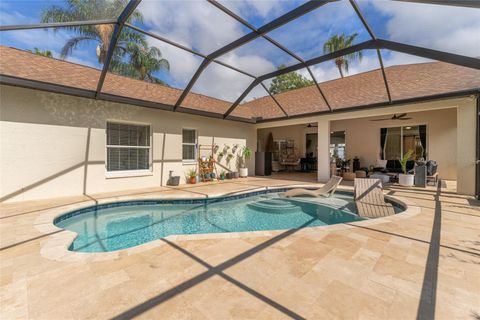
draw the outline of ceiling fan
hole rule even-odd
[[[405,117],[407,116],[407,113],[402,113],[404,114],[398,114],[400,115],[395,114],[390,118],[374,119],[369,121],[377,121],[394,120],[409,120],[413,118],[409,117]]]
[[[310,128],[318,127],[319,126],[314,124],[313,126],[311,123],[310,123],[305,127]]]

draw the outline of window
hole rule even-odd
[[[409,126],[386,128],[381,128],[381,137],[382,159],[387,160],[398,160],[411,149],[413,153],[409,160],[415,160],[426,159],[426,146],[427,142],[426,125],[421,125],[419,126]]]
[[[145,170],[150,169],[150,151],[151,147],[150,130],[150,125],[144,125],[130,124],[111,122],[107,122],[107,172]]]
[[[183,129],[182,132],[182,159],[185,161],[196,161],[196,130],[194,129]]]

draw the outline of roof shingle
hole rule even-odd
[[[480,70],[439,62],[395,66],[384,68],[393,101],[467,90],[480,89]],[[34,54],[27,51],[0,46],[0,74],[88,90],[96,90],[101,70]],[[351,108],[359,106],[388,102],[388,98],[381,71],[379,69],[318,84],[333,109]],[[174,106],[182,92],[181,90],[157,84],[148,83],[108,72],[102,92],[120,96]],[[298,115],[315,112],[328,111],[328,107],[315,85],[301,88],[274,95],[275,98],[289,115]],[[233,111],[232,116],[247,118],[260,117],[266,119],[281,117],[285,115],[269,95],[240,105]],[[190,92],[182,104],[182,107],[222,114],[226,112],[233,103],[230,102]]]

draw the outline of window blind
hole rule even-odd
[[[147,125],[137,125],[108,122],[107,125],[107,171],[149,170],[150,150],[150,127]]]

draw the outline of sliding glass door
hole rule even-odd
[[[425,125],[420,125],[416,126],[407,126],[383,128],[381,130],[381,151],[380,158],[384,160],[397,160],[410,150],[412,150],[412,155],[410,160],[418,160],[427,158],[427,134]]]

